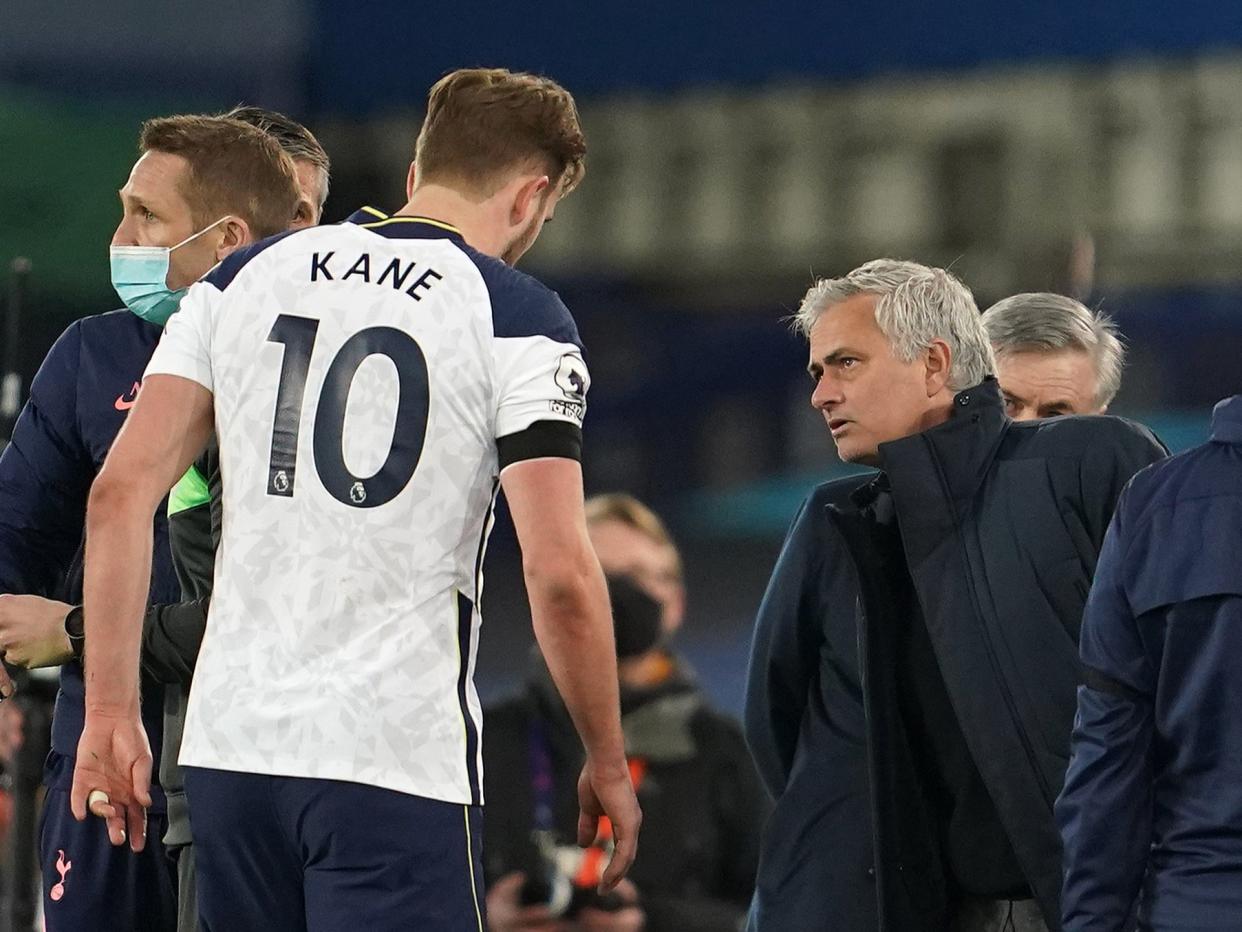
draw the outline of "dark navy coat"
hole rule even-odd
[[[0,455],[0,592],[39,595],[76,604],[81,602],[81,563],[87,499],[90,487],[136,397],[143,373],[163,330],[123,310],[81,319],[71,324],[52,347],[31,384],[30,397],[15,426],[10,443]],[[73,662],[63,665],[52,734],[53,751],[73,758],[84,722],[84,687],[81,664]],[[160,508],[155,519],[151,599],[156,602],[179,602],[180,592],[172,565],[165,509]],[[159,688],[144,688],[143,715],[156,761],[159,757],[162,700]]]
[[[1126,920],[1138,903],[1141,929],[1193,932],[1242,929],[1242,397],[1224,400],[1215,408],[1210,442],[1140,472],[1126,489],[1106,541],[1084,619],[1080,651],[1088,679],[1079,691],[1072,759],[1056,813],[1064,841],[1065,875],[1062,905],[1065,930],[1130,932],[1135,926]]]
[[[1137,470],[1164,456],[1165,450],[1144,427],[1114,417],[1070,417],[1020,424],[1006,418],[997,384],[992,379],[956,395],[951,419],[942,426],[880,446],[881,466],[888,477],[910,574],[955,714],[1026,879],[1053,928],[1059,915],[1060,845],[1051,810],[1065,773],[1079,674],[1078,626],[1099,550],[1120,491]],[[899,681],[883,635],[898,624],[885,578],[854,497],[870,476],[833,481],[815,490],[795,522],[773,574],[756,623],[746,698],[746,734],[762,776],[777,801],[763,841],[751,929],[849,932],[942,930],[951,909],[945,873],[898,709]]]

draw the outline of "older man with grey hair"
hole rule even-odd
[[[1072,414],[1104,414],[1120,387],[1125,350],[1114,321],[1069,297],[1051,293],[1022,293],[1000,300],[985,312],[982,319],[997,358],[997,374],[1009,416],[1018,421]]]
[[[818,282],[804,298],[795,325],[809,340],[812,404],[824,418],[842,459],[880,470],[827,483],[814,491],[795,520],[758,613],[747,690],[746,737],[777,806],[765,834],[750,929],[762,932],[829,930],[915,932],[1033,932],[1058,928],[1061,865],[1052,809],[1065,769],[1079,677],[1076,633],[1096,558],[1121,487],[1136,471],[1165,453],[1146,429],[1115,418],[1014,423],[1004,412],[990,342],[970,291],[948,271],[892,260],[875,260],[840,278]]]

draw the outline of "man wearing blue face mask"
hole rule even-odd
[[[172,253],[186,246],[227,221],[229,217],[224,217],[171,247],[154,245],[116,245],[116,236],[110,250],[111,279],[115,290],[130,311],[143,320],[162,327],[175,311],[188,288],[188,284],[175,290],[169,287]]]
[[[233,119],[181,116],[149,121],[142,129],[139,159],[120,193],[124,212],[112,242],[112,280],[128,309],[73,323],[49,353],[31,387],[31,397],[0,460],[0,590],[59,601],[27,600],[26,595],[0,595],[6,614],[14,603],[38,604],[63,622],[67,604],[81,599],[80,553],[87,491],[138,393],[141,375],[184,289],[235,249],[288,228],[302,201],[293,164],[270,135]],[[161,798],[152,809],[148,844],[138,853],[110,846],[104,826],[95,819],[78,824],[69,812],[68,789],[84,714],[82,668],[76,661],[64,664],[45,779],[47,794],[40,842],[46,930],[166,930],[176,926],[174,884],[160,842],[165,818]],[[166,519],[162,510],[156,515],[152,573],[152,601],[176,603],[180,594],[171,565]],[[161,690],[144,688],[144,721],[154,754],[160,753]],[[17,639],[5,637],[5,653],[18,657]],[[40,649],[32,640],[23,649]]]

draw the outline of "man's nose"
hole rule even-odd
[[[110,245],[115,246],[129,246],[138,245],[134,229],[134,225],[127,219],[123,219],[114,232]]]
[[[834,382],[827,377],[821,377],[814,388],[811,398],[811,403],[814,408],[821,410],[841,400],[838,389]]]

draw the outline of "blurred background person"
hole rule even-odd
[[[582,754],[566,711],[541,663],[531,673],[521,694],[485,710],[485,863],[492,883],[487,901],[491,932],[543,928],[669,932],[722,932],[740,927],[753,887],[760,829],[767,805],[735,721],[714,710],[685,663],[673,651],[668,640],[683,622],[686,601],[680,556],[661,519],[631,495],[609,493],[587,501],[588,530],[608,579],[613,607],[627,755],[644,814],[643,845],[622,895],[604,903],[586,893],[599,880],[597,856],[574,847],[574,785]]]
[[[1018,421],[1074,414],[1104,414],[1120,388],[1126,352],[1116,325],[1107,315],[1093,311],[1071,297],[1043,292],[1018,294],[999,301],[984,312],[983,320],[996,357],[997,372],[1008,415]]]
[[[1083,622],[1081,653],[1086,682],[1079,690],[1071,760],[1056,812],[1064,845],[1065,870],[1062,914],[1065,932],[1131,932],[1136,909],[1142,932],[1237,929],[1242,911],[1242,721],[1236,713],[1242,701],[1242,394],[1220,402],[1213,413],[1211,441],[1140,472],[1126,488],[1105,542]]]

